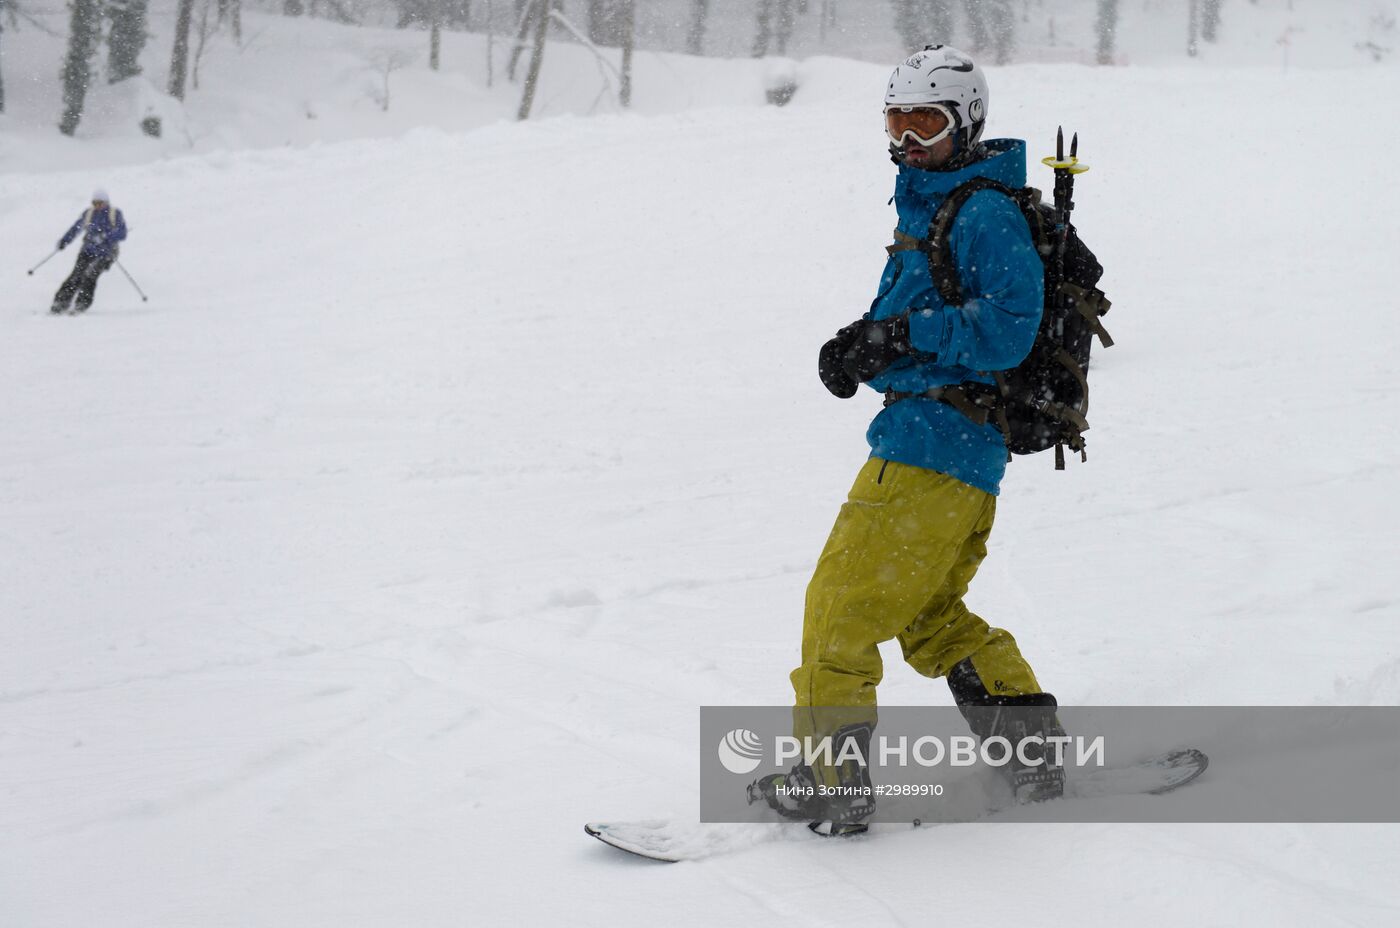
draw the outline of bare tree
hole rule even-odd
[[[836,0],[821,0],[822,5],[819,15],[819,42],[825,47],[830,29],[836,25]]]
[[[710,0],[692,0],[692,14],[689,24],[686,39],[686,51],[693,55],[699,55],[703,53],[704,38],[707,26],[710,6]]]
[[[489,88],[493,86],[494,74],[494,39],[495,33],[493,0],[486,0],[486,27],[487,33],[486,56],[486,68],[487,72],[486,85]]]
[[[189,51],[189,36],[192,18],[193,0],[179,0],[176,22],[168,87],[169,94],[179,100],[184,100]]]
[[[284,0],[283,7],[283,12],[285,16],[296,17],[305,14],[305,6],[303,0]]]
[[[195,26],[196,39],[191,74],[192,89],[198,90],[200,65],[207,46],[208,39],[219,31],[221,21],[217,15],[211,22],[210,13],[211,0],[206,0],[201,8],[198,21]]]
[[[798,0],[758,0],[757,33],[752,57],[758,58],[768,54],[771,47],[776,46],[777,54],[785,54],[787,46],[795,26]]]
[[[1113,64],[1116,48],[1116,34],[1119,12],[1119,0],[1098,0],[1096,25],[1097,45],[1096,61],[1103,66]]]
[[[549,0],[533,0],[535,33],[533,41],[533,51],[529,69],[526,76],[522,98],[518,114],[518,120],[523,121],[529,118],[542,66],[549,23]]]
[[[1223,0],[1204,0],[1202,23],[1202,37],[1207,41],[1214,43],[1217,38]]]
[[[625,7],[623,15],[622,54],[622,72],[619,96],[621,104],[624,108],[630,107],[632,86],[632,65],[635,41],[635,0],[625,0]]]
[[[402,49],[390,48],[377,48],[369,53],[369,62],[381,79],[380,91],[375,100],[380,104],[382,111],[388,112],[390,104],[390,77],[392,73],[405,67],[415,59],[413,53]]]
[[[989,50],[994,52],[996,64],[1004,64],[1009,61],[1014,47],[1015,29],[1015,18],[1009,0],[965,0],[965,8],[974,51],[981,52]]]
[[[242,0],[218,0],[217,8],[219,25],[227,21],[230,25],[235,42],[241,42],[242,37],[241,20],[241,10]]]
[[[100,0],[72,0],[68,49],[62,71],[64,109],[59,126],[60,132],[70,136],[74,134],[82,116],[86,94],[92,77],[91,64],[101,33],[102,8]]]
[[[952,44],[954,23],[950,0],[893,0],[896,30],[907,49],[911,51],[921,49],[928,44]]]
[[[0,113],[4,113],[4,93],[3,70],[3,43],[2,39],[4,31],[4,17],[6,4],[5,0],[0,0]]]
[[[445,12],[443,0],[433,0],[431,7],[429,65],[430,69],[436,71],[440,69],[441,33]]]
[[[626,0],[588,0],[588,39],[596,45],[617,47],[621,46],[624,33],[627,27],[624,22],[632,16],[631,3]]]
[[[543,15],[543,7],[532,0],[517,0],[517,27],[515,40],[507,68],[508,79],[513,83],[516,79],[516,72],[519,61],[527,44],[527,37],[531,28],[534,23],[537,10]]]
[[[630,93],[630,39],[625,30],[621,39],[623,43],[623,70],[619,70],[602,50],[560,10],[556,8],[549,13],[553,25],[561,28],[592,54],[597,62],[604,86],[599,95],[599,100],[607,91],[613,91],[619,108],[625,107],[624,92]]]

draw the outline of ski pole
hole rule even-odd
[[[1077,156],[1078,141],[1077,132],[1073,137],[1069,158],[1065,157],[1064,148],[1063,129],[1061,126],[1057,132],[1056,155],[1042,159],[1042,163],[1054,169],[1055,180],[1054,199],[1057,241],[1056,246],[1057,271],[1062,270],[1063,253],[1067,242],[1070,220],[1074,205],[1072,200],[1074,176],[1089,170],[1088,165],[1081,163]]]
[[[125,268],[121,265],[119,260],[113,261],[126,277],[141,297],[144,303],[148,301],[147,297],[136,282]]]
[[[32,276],[36,270],[57,254],[62,250],[57,248],[32,268],[27,271],[28,275]]]

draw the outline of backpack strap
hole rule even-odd
[[[951,244],[951,231],[961,209],[971,196],[983,190],[996,190],[1016,200],[1016,194],[1012,189],[998,182],[985,177],[975,177],[952,190],[937,209],[930,223],[925,252],[928,258],[931,277],[945,303],[957,307],[964,303],[964,297]]]
[[[1096,288],[1090,290],[1069,281],[1062,281],[1059,286],[1059,291],[1069,297],[1075,309],[1098,338],[1105,348],[1112,347],[1114,341],[1102,324],[1100,317],[1105,314],[1112,305],[1104,293]]]
[[[1042,192],[1030,187],[1014,189],[987,177],[975,177],[954,188],[942,201],[931,220],[927,237],[920,239],[894,229],[894,243],[885,248],[890,256],[906,251],[918,251],[926,254],[932,279],[946,305],[962,306],[964,298],[951,245],[951,232],[958,215],[969,198],[981,190],[995,190],[1011,198],[1026,218],[1037,250],[1044,255],[1048,240],[1038,206]]]

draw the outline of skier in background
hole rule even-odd
[[[1014,188],[1026,186],[1026,143],[1008,138],[982,142],[988,103],[986,78],[970,57],[953,48],[931,45],[896,68],[887,86],[885,117],[891,156],[899,167],[894,197],[899,222],[875,300],[865,316],[842,329],[821,350],[818,370],[831,393],[848,399],[863,382],[885,395],[885,406],[867,430],[871,453],[842,507],[807,589],[800,665],[790,674],[795,696],[794,733],[799,739],[833,737],[839,758],[844,739],[855,739],[861,757],[869,759],[882,666],[878,644],[898,638],[905,660],[924,677],[946,677],[956,702],[980,737],[1059,734],[1054,697],[1045,693],[1010,633],[991,626],[965,606],[963,597],[985,554],[1008,456],[1004,435],[992,420],[980,425],[961,410],[961,396],[994,389],[991,373],[1017,367],[1034,344],[1043,311],[1044,268],[1018,204],[998,191],[973,192],[951,230],[952,251],[968,297],[962,306],[947,305],[931,277],[926,254],[907,244],[926,236],[934,213],[950,192],[976,176]],[[826,835],[860,833],[874,810],[874,796],[817,800],[791,797],[821,795],[823,787],[869,792],[870,780],[865,764],[817,762],[758,781],[770,806]],[[1016,762],[1004,767],[1018,802],[1031,802],[1061,796],[1064,770],[1047,762],[1032,766]],[[967,711],[998,706],[1000,712]]]
[[[84,237],[82,247],[73,270],[56,293],[51,308],[52,313],[66,312],[72,302],[74,312],[84,312],[92,305],[99,276],[113,265],[119,255],[119,243],[127,237],[127,229],[122,212],[111,205],[107,192],[99,187],[92,195],[91,207],[84,212],[60,240],[57,247],[61,251],[81,233]]]

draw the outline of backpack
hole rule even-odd
[[[1064,449],[1066,445],[1087,461],[1083,432],[1087,430],[1088,390],[1087,374],[1093,337],[1097,336],[1106,348],[1114,344],[1100,320],[1112,304],[1097,286],[1104,269],[1070,223],[1064,230],[1063,249],[1057,254],[1055,211],[1034,187],[1015,189],[979,176],[951,190],[931,220],[928,238],[920,240],[896,232],[897,243],[890,250],[914,249],[926,253],[932,278],[946,304],[959,307],[965,302],[949,238],[957,213],[975,192],[991,189],[1010,197],[1023,213],[1044,266],[1045,306],[1036,339],[1026,358],[1013,370],[992,373],[997,386],[970,382],[929,392],[982,425],[993,417],[1006,438],[1009,454],[1025,455],[1056,447],[1056,469],[1064,469]]]

